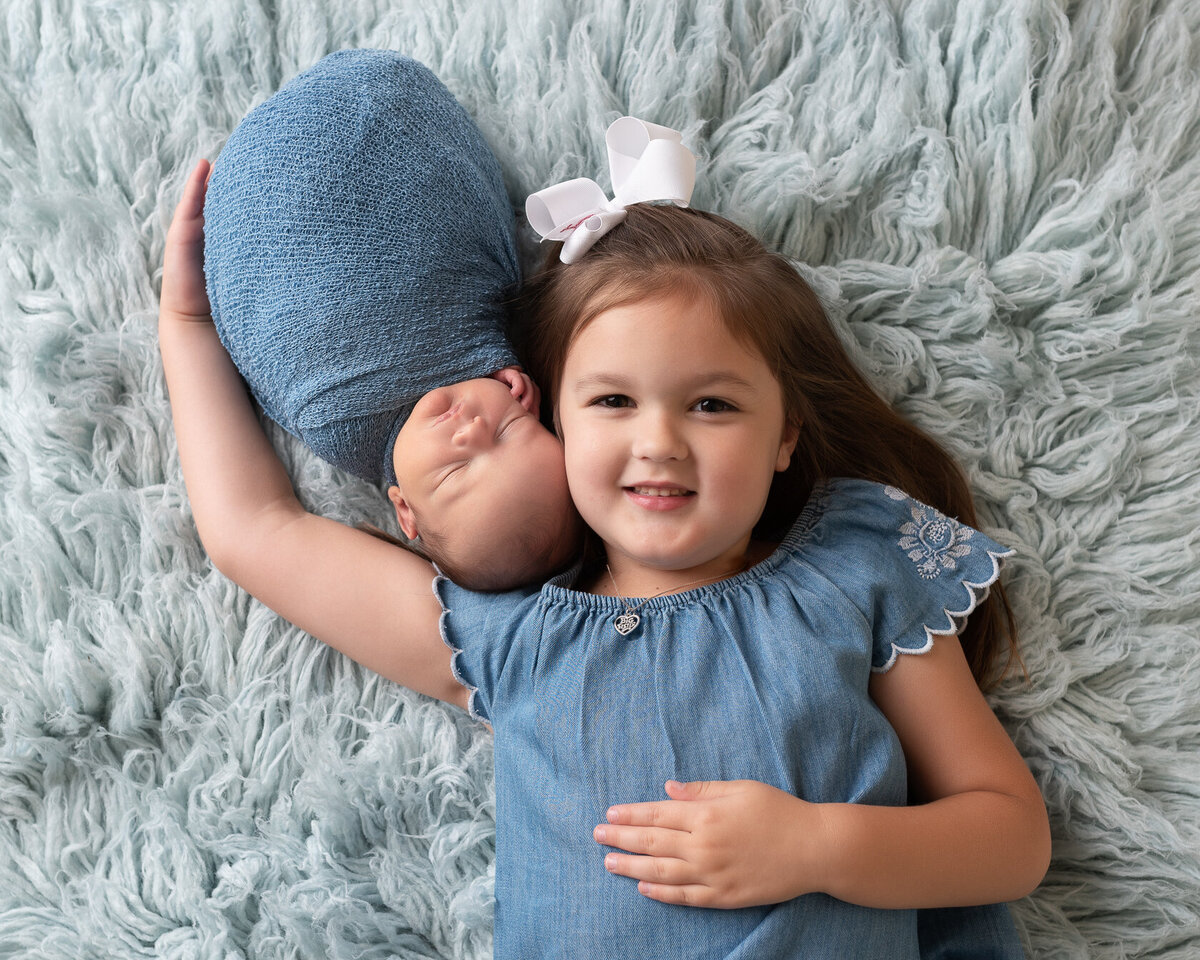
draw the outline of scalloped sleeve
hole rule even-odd
[[[533,662],[544,616],[537,589],[526,589],[489,593],[477,592],[461,587],[439,574],[433,581],[433,589],[442,608],[440,627],[442,639],[453,652],[452,667],[455,677],[470,691],[469,712],[476,719],[492,725],[496,700],[529,673],[529,669],[521,670],[522,663]]]
[[[936,635],[957,634],[997,580],[1004,560],[1015,553],[986,535],[908,496],[896,488],[859,480],[833,480],[825,494],[829,501],[814,539],[815,560],[869,623],[872,635],[871,671],[886,672],[900,653],[928,652]]]

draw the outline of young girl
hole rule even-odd
[[[205,209],[207,287],[218,334],[264,411],[326,460],[374,483],[384,482],[402,530],[455,581],[483,590],[541,581],[561,569],[578,548],[578,520],[568,498],[558,439],[538,425],[539,395],[503,334],[501,293],[519,280],[512,211],[496,159],[468,114],[426,66],[388,50],[347,50],[328,55],[247,115],[232,134],[213,168]]]
[[[572,494],[599,541],[594,561],[537,589],[482,596],[454,586],[422,561],[301,509],[209,321],[200,270],[202,163],[189,181],[168,237],[159,332],[184,471],[200,535],[218,567],[282,615],[381,674],[470,710],[494,726],[497,799],[496,957],[900,957],[1019,953],[1003,910],[929,911],[931,941],[920,942],[916,908],[984,904],[1021,897],[1039,883],[1049,857],[1046,812],[1031,776],[979,692],[955,633],[995,581],[1004,548],[893,487],[861,479],[826,479],[822,457],[841,473],[901,469],[937,494],[962,484],[933,444],[886,413],[849,366],[815,299],[791,269],[724,220],[686,211],[636,207],[576,265],[552,267],[530,290],[536,368],[553,394]],[[790,508],[794,520],[778,545],[767,539]],[[975,628],[985,662],[996,647],[989,630]],[[808,495],[798,518],[789,497]]]

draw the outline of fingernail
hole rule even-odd
[[[614,807],[607,810],[606,814],[606,818],[610,823],[614,823],[618,819],[619,813],[618,808]]]
[[[606,839],[606,828],[602,825],[596,827],[594,833],[595,839],[599,842],[603,843]]]
[[[610,854],[605,857],[605,866],[610,872],[614,870],[616,865],[616,857],[614,854]]]

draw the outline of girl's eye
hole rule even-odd
[[[622,395],[607,395],[594,399],[590,405],[611,408],[622,408],[630,406],[632,402],[629,397]]]
[[[695,403],[695,408],[702,413],[722,413],[732,411],[736,409],[733,405],[723,400],[715,398],[705,398]]]

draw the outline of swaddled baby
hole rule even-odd
[[[578,521],[566,487],[561,445],[538,421],[538,390],[518,368],[504,333],[500,293],[519,280],[512,213],[497,163],[469,116],[431,72],[414,60],[386,51],[353,50],[334,53],[294,79],[240,122],[214,165],[205,203],[205,272],[215,325],[222,341],[265,413],[329,462],[368,480],[385,483],[402,529],[452,580],[477,589],[501,589],[539,580],[563,566],[578,545]]]

